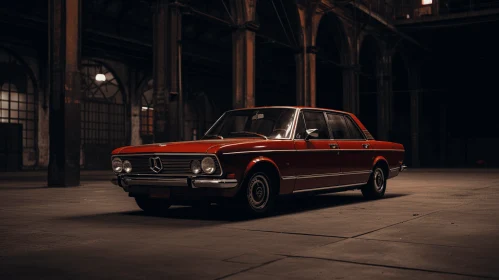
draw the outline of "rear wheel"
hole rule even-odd
[[[148,214],[156,215],[160,215],[165,214],[171,205],[170,201],[166,199],[158,199],[146,197],[135,197],[135,200],[137,204],[142,210]]]
[[[387,182],[386,177],[387,177],[383,170],[380,166],[376,166],[368,182],[361,190],[364,197],[370,199],[376,199],[381,198],[384,196],[386,189]]]

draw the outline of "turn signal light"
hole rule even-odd
[[[227,174],[227,179],[235,179],[236,177],[235,173],[231,173]]]

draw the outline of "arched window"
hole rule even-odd
[[[143,87],[141,90],[141,95],[140,104],[141,108],[140,119],[140,133],[142,137],[148,137],[153,135],[154,114],[153,101],[153,81],[151,78]]]
[[[0,48],[0,123],[5,123],[18,124],[22,125],[23,166],[33,165],[36,163],[37,139],[37,102],[35,86],[30,74],[29,69],[23,62],[4,50]]]
[[[81,88],[82,92],[81,115],[81,119],[82,123],[81,132],[85,166],[91,168],[90,166],[101,167],[100,158],[94,153],[104,153],[108,154],[113,149],[128,144],[129,124],[127,109],[127,99],[122,86],[112,71],[101,63],[91,60],[83,60],[81,66]]]

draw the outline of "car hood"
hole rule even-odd
[[[161,143],[133,146],[122,147],[114,150],[111,154],[125,154],[148,153],[216,153],[221,148],[229,145],[255,142],[268,141],[263,139],[253,138],[238,138],[236,139],[232,138],[230,139],[217,139],[175,142]]]

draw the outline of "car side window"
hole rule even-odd
[[[349,139],[361,140],[365,140],[365,138],[361,132],[358,127],[353,121],[353,120],[348,117],[344,117],[346,123],[349,131],[350,136]]]
[[[317,134],[318,132],[318,137],[312,139],[330,139],[329,134],[328,128],[323,112],[317,111],[303,111],[303,116],[305,128],[303,131],[301,140],[302,139],[306,138],[306,134],[305,130],[308,129],[318,129]]]
[[[331,131],[331,135],[333,136],[333,139],[350,139],[349,131],[347,125],[343,116],[338,114],[332,113],[327,113],[327,118],[329,126]]]
[[[302,112],[301,111],[298,117],[297,126],[296,128],[295,139],[305,139],[306,135],[306,129],[305,124],[304,117]]]

